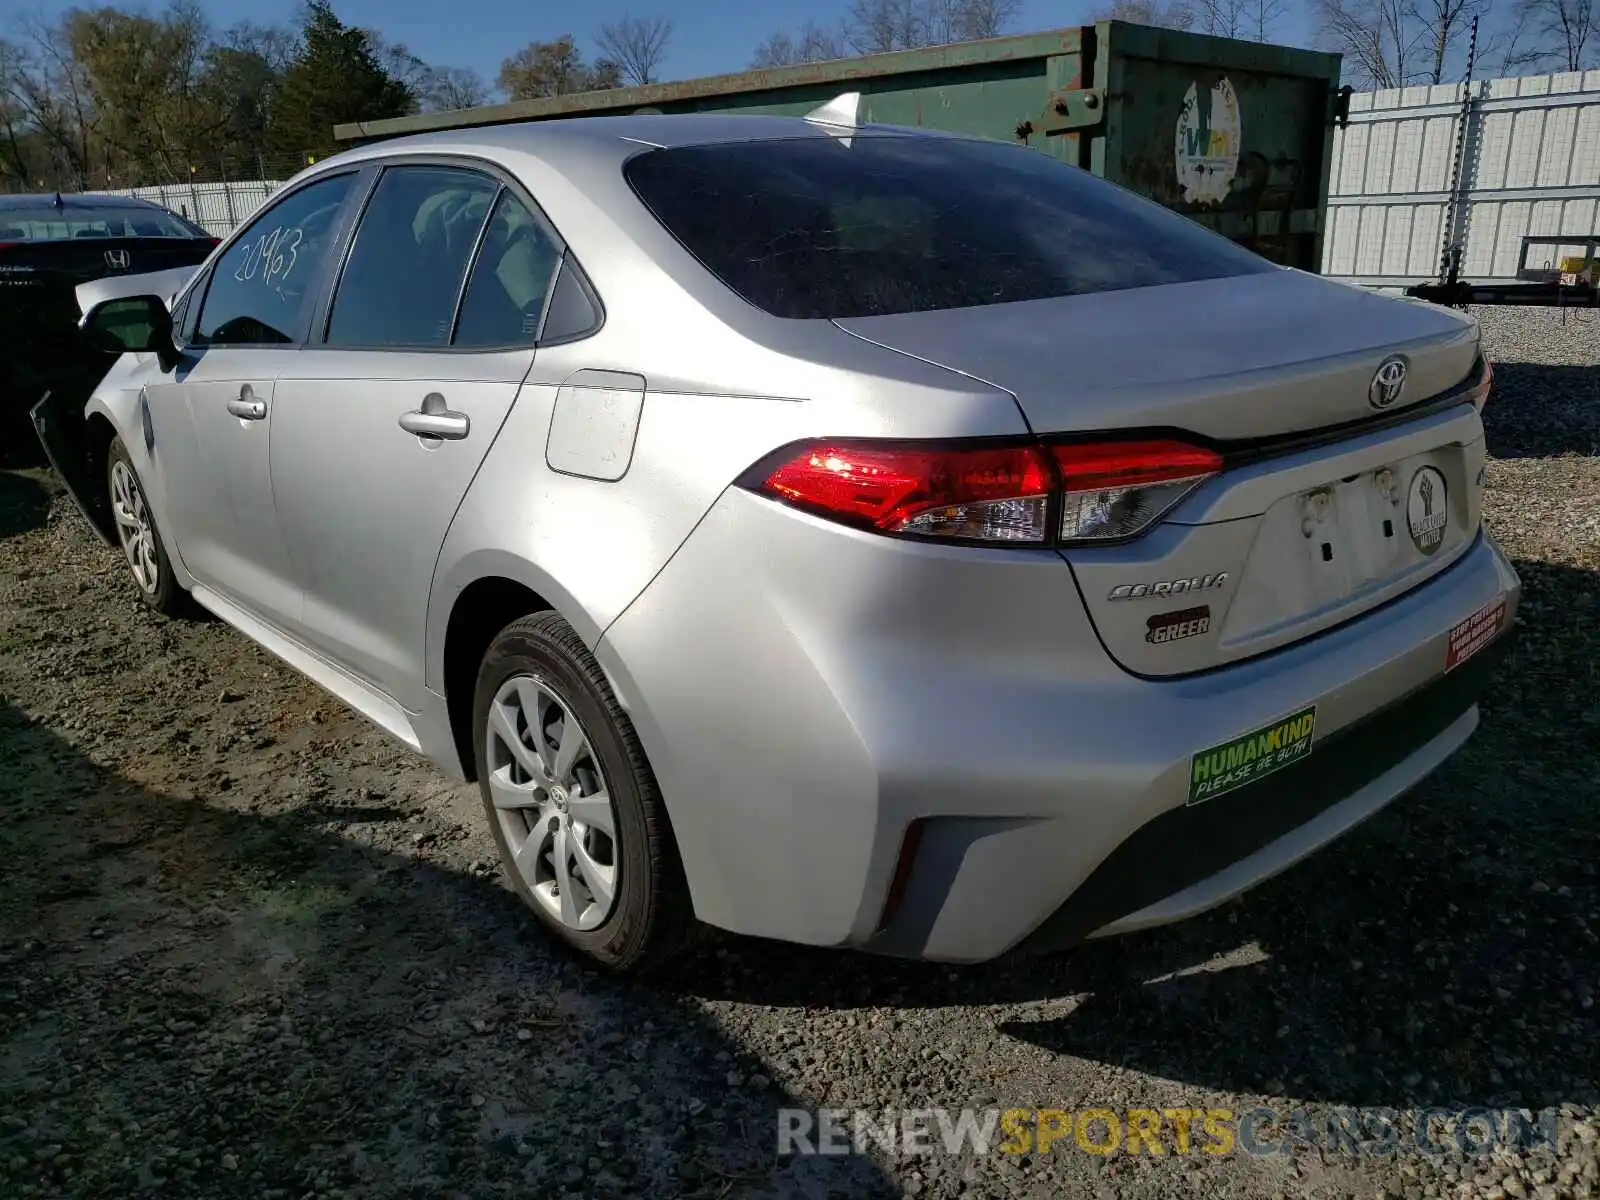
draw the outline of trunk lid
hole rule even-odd
[[[1407,378],[1391,413],[1451,391],[1471,376],[1479,354],[1476,324],[1452,311],[1388,298],[1284,270],[1250,277],[1022,304],[836,322],[854,334],[1010,390],[1038,434],[1157,431],[1163,436],[1196,435],[1223,450],[1229,464],[1145,534],[1123,544],[1064,549],[1095,629],[1110,655],[1129,671],[1148,676],[1180,675],[1241,661],[1315,635],[1416,588],[1468,551],[1478,534],[1484,443],[1479,411],[1469,402],[1423,410],[1411,420],[1367,423],[1380,414],[1368,398],[1379,366],[1394,354],[1406,358]],[[1326,439],[1302,436],[1344,425]]]
[[[1377,368],[1392,353],[1407,357],[1407,379],[1393,410],[1447,390],[1467,376],[1479,352],[1476,322],[1449,309],[1388,297],[1288,269],[1238,277],[1010,304],[835,320],[839,328],[877,344],[969,375],[1012,392],[1034,431],[1045,433],[1168,427],[1219,440],[1253,439],[1310,431],[1375,415],[1367,397]]]
[[[1485,446],[1481,421],[1474,406],[1464,403],[1411,422],[1231,470],[1205,484],[1146,536],[1119,546],[1074,548],[1064,551],[1101,640],[1114,658],[1130,671],[1151,676],[1178,675],[1244,660],[1317,634],[1410,591],[1448,566],[1469,549],[1478,534]]]

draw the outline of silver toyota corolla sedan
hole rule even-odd
[[[1030,148],[840,120],[834,107],[816,118],[651,116],[501,126],[389,141],[325,160],[284,186],[173,298],[122,295],[91,306],[85,330],[126,353],[87,405],[35,414],[47,446],[90,517],[121,546],[141,597],[165,614],[197,601],[455,776],[477,782],[511,882],[553,934],[614,968],[658,964],[700,923],[772,938],[957,962],[1049,949],[1195,915],[1282,870],[1414,787],[1473,733],[1484,678],[1514,622],[1520,582],[1480,525],[1487,368],[1470,318],[1282,269],[1156,205]]]

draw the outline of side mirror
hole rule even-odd
[[[83,317],[79,326],[89,344],[110,353],[154,352],[164,370],[173,370],[181,360],[175,342],[171,312],[162,298],[154,295],[141,295],[107,300],[95,306]]]

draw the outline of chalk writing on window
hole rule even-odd
[[[280,226],[262,234],[245,245],[245,253],[234,273],[234,278],[241,282],[249,282],[259,277],[263,283],[269,286],[282,283],[291,274],[298,260],[298,251],[303,239],[303,230],[297,226],[288,227]]]

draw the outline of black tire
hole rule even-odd
[[[473,735],[476,769],[485,810],[507,877],[537,918],[556,937],[608,969],[637,974],[658,969],[684,950],[697,931],[682,866],[656,780],[631,722],[615,698],[598,664],[575,632],[557,613],[547,611],[519,618],[500,632],[487,650],[478,675],[473,706]],[[583,726],[613,805],[616,827],[613,852],[618,871],[615,898],[608,916],[592,931],[569,927],[546,912],[520,871],[490,792],[489,729],[490,707],[504,683],[517,676],[531,676],[555,689]]]
[[[187,610],[188,594],[177,584],[161,535],[149,506],[142,483],[121,438],[117,435],[111,442],[107,453],[106,484],[109,503],[114,515],[118,507],[117,482],[119,467],[126,472],[141,509],[149,542],[149,560],[154,565],[154,579],[148,586],[134,566],[138,548],[129,549],[133,530],[118,519],[117,534],[137,594],[147,606],[168,617],[183,616]]]

